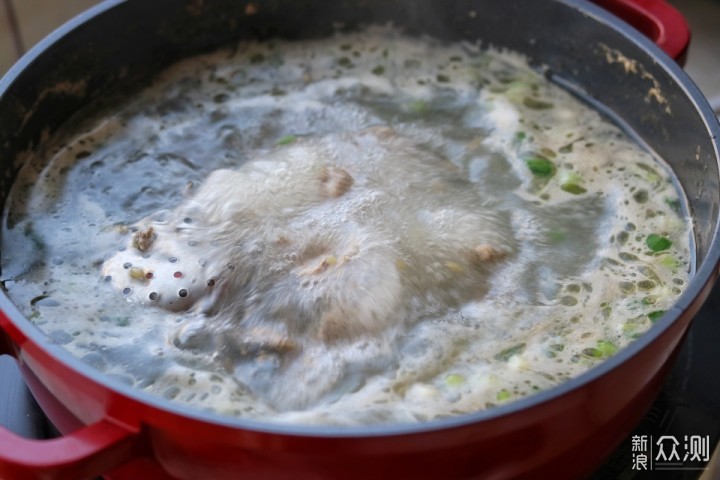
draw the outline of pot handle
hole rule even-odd
[[[112,469],[137,455],[137,441],[139,430],[130,426],[121,424],[107,418],[79,429],[67,435],[49,440],[32,440],[21,437],[0,426],[0,478],[36,480],[75,480],[96,478],[100,472]]]
[[[8,355],[13,356],[13,351],[12,344],[9,338],[8,334],[6,334],[1,323],[0,324],[0,356],[4,355]]]
[[[596,4],[609,11],[634,27],[657,44],[662,50],[677,61],[680,65],[684,65],[687,55],[687,51],[690,41],[690,32],[687,22],[681,13],[664,0],[591,0]]]
[[[140,427],[121,423],[110,418],[105,418],[59,437],[47,440],[36,440],[24,438],[0,425],[0,479],[55,480],[75,480],[96,478],[100,473],[111,470],[123,463],[143,455],[141,442]],[[17,358],[17,349],[0,321],[0,355],[9,355]]]

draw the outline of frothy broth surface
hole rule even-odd
[[[429,39],[408,38],[390,28],[375,28],[316,41],[247,43],[173,66],[144,91],[103,114],[77,120],[28,155],[6,205],[2,241],[4,279],[11,299],[48,337],[99,370],[126,383],[176,401],[225,414],[281,422],[343,425],[417,422],[486,409],[555,386],[615,354],[647,330],[682,292],[693,269],[690,223],[683,212],[685,202],[667,168],[600,115],[529,68],[521,57],[465,44],[448,45]]]

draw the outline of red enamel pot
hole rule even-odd
[[[101,475],[114,480],[142,479],[329,478],[579,478],[595,469],[639,421],[655,397],[693,317],[706,298],[717,275],[720,192],[717,120],[701,94],[670,56],[683,57],[690,36],[683,19],[660,0],[604,0],[597,2],[618,11],[665,48],[667,53],[606,10],[579,0],[342,0],[126,0],[113,0],[100,4],[57,30],[22,58],[0,82],[0,198],[5,198],[18,170],[17,154],[38,143],[76,112],[112,89],[138,84],[171,62],[243,38],[328,36],[339,21],[348,29],[371,22],[392,22],[412,33],[425,33],[450,40],[467,39],[523,52],[555,81],[602,108],[670,163],[687,193],[697,248],[697,267],[691,283],[672,308],[639,340],[596,368],[556,388],[487,411],[421,424],[343,428],[286,426],[219,416],[185,407],[126,386],[79,361],[30,323],[3,293],[0,297],[0,353],[14,356],[35,398],[63,436],[49,441],[29,441],[0,428],[0,479],[84,479]],[[632,70],[616,58],[634,61]]]

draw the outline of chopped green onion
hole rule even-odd
[[[576,184],[570,183],[565,183],[561,185],[561,189],[569,193],[577,195],[582,194],[587,192],[588,191],[584,188]]]
[[[526,133],[523,131],[518,131],[515,135],[513,141],[514,144],[517,145],[521,144],[526,138]]]
[[[581,194],[586,193],[587,190],[581,186],[582,179],[577,173],[566,171],[561,174],[560,183],[561,189],[566,192],[577,195]]]
[[[650,295],[645,297],[641,300],[641,303],[644,305],[652,305],[656,303],[657,299],[655,296]]]
[[[638,162],[636,164],[638,167],[646,172],[646,179],[651,182],[656,183],[660,182],[661,178],[655,169],[643,163]]]
[[[512,357],[521,353],[526,349],[526,343],[521,343],[514,346],[508,348],[502,351],[495,355],[496,360],[504,361],[508,361]]]
[[[544,101],[530,97],[525,97],[523,100],[523,104],[528,108],[536,110],[541,110],[550,109],[554,107],[554,103]]]
[[[465,383],[465,379],[462,375],[458,374],[450,374],[445,377],[445,384],[450,387],[457,387]]]
[[[597,348],[594,348],[590,347],[592,348],[587,348],[582,350],[582,354],[587,357],[596,358],[600,358],[603,356],[603,352]]]
[[[567,235],[565,231],[558,229],[554,229],[549,231],[547,236],[549,241],[553,243],[557,243],[561,242],[566,239]]]
[[[665,199],[665,203],[677,213],[681,212],[681,204],[679,199],[677,198],[672,199],[666,197]]]
[[[502,389],[497,393],[496,398],[498,401],[502,401],[507,400],[512,396],[511,392],[506,389]]]
[[[429,106],[427,102],[420,100],[415,100],[406,105],[406,109],[413,113],[421,114],[426,112],[429,110]]]
[[[555,168],[553,163],[548,159],[540,155],[536,155],[525,159],[526,164],[532,173],[534,175],[540,177],[549,177],[553,175]]]
[[[618,348],[614,343],[606,340],[599,340],[597,344],[597,349],[601,351],[603,356],[608,357],[612,356],[617,352]]]
[[[680,263],[674,256],[670,255],[663,255],[660,260],[659,263],[663,266],[669,269],[673,270],[677,269],[680,265]]]
[[[295,142],[297,139],[297,137],[293,135],[288,135],[283,137],[282,137],[277,141],[277,145],[288,145]]]
[[[672,241],[666,237],[661,236],[656,234],[649,234],[646,239],[646,245],[654,252],[658,252],[663,251],[669,249],[672,245]]]
[[[552,344],[546,352],[546,356],[550,358],[555,358],[556,356],[556,352],[562,352],[564,349],[564,344]]]
[[[653,322],[653,323],[659,319],[665,312],[665,310],[659,310],[648,313],[647,315],[651,322]]]
[[[380,75],[384,74],[385,70],[384,66],[378,65],[380,66],[376,66],[371,72],[375,75]]]
[[[541,148],[540,152],[547,157],[551,158],[555,158],[557,155],[553,150],[546,147],[542,147],[544,148]]]
[[[559,152],[564,154],[571,153],[573,150],[573,142],[571,142],[559,148]]]

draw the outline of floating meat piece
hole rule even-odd
[[[199,320],[179,333],[174,343],[181,348],[199,348],[199,340],[213,335],[212,346],[243,363],[243,375],[250,375],[246,356],[256,354],[266,376],[268,368],[281,368],[282,361],[267,359],[297,354],[310,345],[329,345],[399,330],[431,311],[447,310],[485,294],[490,273],[515,247],[507,214],[493,209],[476,186],[465,179],[459,169],[438,154],[384,127],[333,135],[315,139],[302,139],[255,158],[236,170],[215,170],[190,196],[158,222],[149,217],[136,224],[129,246],[104,262],[103,269],[117,289],[131,301],[196,315]]]

